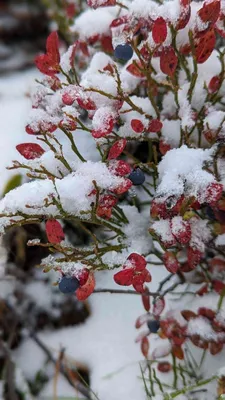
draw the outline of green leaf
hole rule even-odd
[[[22,175],[18,174],[17,175],[13,175],[12,178],[9,179],[5,186],[3,190],[3,196],[4,196],[10,191],[21,185],[22,181]]]

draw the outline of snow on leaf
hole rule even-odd
[[[153,315],[156,317],[160,316],[163,311],[165,307],[165,301],[163,297],[158,297],[155,301],[153,307]]]
[[[123,151],[126,145],[127,141],[126,139],[120,139],[116,141],[110,149],[108,156],[108,160],[114,159],[118,157]]]

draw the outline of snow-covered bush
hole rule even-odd
[[[77,17],[68,34],[77,38],[64,54],[60,54],[58,35],[52,31],[47,40],[46,53],[36,57],[36,65],[43,75],[32,96],[32,109],[25,129],[29,135],[36,135],[37,143],[22,143],[16,147],[25,162],[14,161],[13,168],[25,168],[30,181],[7,194],[0,204],[2,234],[8,226],[45,222],[47,240],[45,244],[37,240],[28,242],[29,246],[47,246],[52,254],[42,261],[44,272],[54,269],[60,273],[59,288],[63,293],[75,293],[78,300],[85,300],[94,292],[98,271],[115,269],[114,280],[121,288],[111,291],[117,293],[140,294],[146,313],[137,319],[136,328],[146,327],[137,338],[145,359],[145,365],[142,369],[147,398],[152,399],[217,399],[225,393],[224,374],[218,354],[223,351],[225,340],[225,308],[223,304],[225,293],[225,208],[224,183],[225,87],[224,78],[225,52],[221,38],[225,37],[225,2],[217,0],[197,2],[170,0],[162,4],[149,0],[118,1],[112,0],[88,0],[88,8]],[[65,220],[74,222],[90,236],[89,245],[75,247],[63,233],[63,224]],[[167,272],[157,291],[151,292],[148,284],[155,281],[150,266],[155,265]],[[207,353],[218,361],[218,365],[213,361],[214,374],[202,375],[201,367]],[[181,297],[178,306],[167,305],[167,297],[179,293]],[[152,335],[157,335],[158,340],[153,352],[150,346]],[[192,345],[199,364],[193,358],[189,349]],[[207,385],[214,382],[212,395]]]

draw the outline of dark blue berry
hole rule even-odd
[[[125,43],[126,44],[121,44],[117,45],[114,51],[114,54],[116,58],[121,59],[125,61],[127,61],[132,58],[133,54],[133,50],[131,46],[129,44]]]
[[[62,277],[61,281],[60,281],[58,286],[60,291],[65,294],[74,293],[79,287],[79,280],[74,277],[65,276],[63,277]]]
[[[140,168],[137,168],[135,169],[130,173],[129,178],[135,186],[136,185],[142,185],[145,181],[145,176],[143,172]]]
[[[160,325],[159,321],[155,320],[151,320],[147,322],[148,327],[151,333],[157,333],[160,327]]]

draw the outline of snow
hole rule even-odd
[[[87,161],[83,163],[78,163],[76,167],[76,171],[66,176],[62,179],[55,179],[55,187],[52,181],[46,179],[33,181],[25,184],[9,192],[0,203],[0,212],[7,215],[11,213],[18,214],[18,212],[22,212],[32,216],[34,207],[37,215],[44,215],[54,216],[59,214],[59,211],[55,205],[45,206],[45,199],[51,200],[51,196],[57,197],[56,188],[62,204],[63,208],[66,212],[75,216],[84,216],[83,212],[91,211],[92,196],[88,196],[94,188],[93,181],[95,181],[98,187],[105,190],[112,190],[116,188],[124,182],[124,178],[113,175],[104,163]],[[29,209],[27,206],[29,203]]]
[[[109,26],[113,20],[116,16],[118,9],[117,7],[109,7],[105,8],[99,8],[95,10],[89,9],[85,11],[79,16],[76,19],[74,24],[71,28],[71,31],[79,34],[81,40],[85,40],[97,34],[100,35],[110,35],[110,31]]]
[[[188,148],[185,144],[179,148],[168,151],[158,166],[159,177],[160,183],[157,189],[157,194],[166,197],[173,195],[180,197],[183,193],[185,189],[190,196],[197,196],[198,192],[207,187],[210,183],[214,181],[214,177],[210,174],[202,169],[205,163],[211,161],[213,150],[211,149],[194,149]]]

